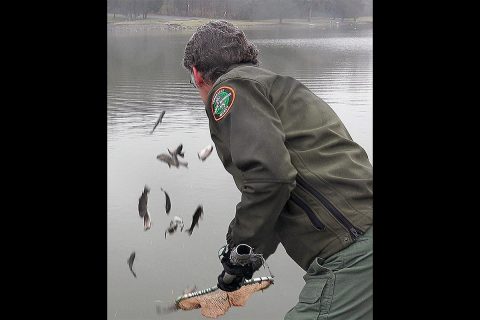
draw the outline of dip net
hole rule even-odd
[[[232,292],[227,292],[220,290],[217,286],[206,289],[182,295],[175,300],[175,306],[168,308],[163,308],[157,307],[157,313],[161,314],[177,310],[186,310],[201,309],[201,314],[206,317],[211,318],[216,318],[226,313],[230,307],[234,306],[239,307],[244,306],[249,298],[256,292],[266,290],[273,282],[273,277],[260,277],[248,280],[247,279],[240,289]]]

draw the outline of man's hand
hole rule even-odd
[[[251,279],[253,275],[254,271],[252,264],[248,264],[244,266],[237,265],[233,265],[230,260],[230,251],[227,251],[223,256],[221,260],[224,269],[218,277],[218,281],[217,285],[221,290],[229,292],[234,291],[239,289],[243,283],[245,279]],[[228,277],[224,279],[226,273],[232,277]],[[233,277],[233,281],[228,281]],[[224,282],[227,280],[228,283]]]
[[[222,290],[228,292],[230,292],[238,290],[242,286],[244,279],[244,277],[240,276],[234,276],[234,280],[228,283],[227,284],[224,280],[225,273],[226,273],[224,269],[218,277],[218,280],[217,287]]]

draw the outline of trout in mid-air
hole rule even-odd
[[[157,157],[156,157],[158,160],[163,162],[167,164],[169,167],[169,169],[172,165],[175,166],[175,162],[173,158],[169,155],[164,153],[157,155]]]
[[[171,156],[174,157],[177,155],[178,155],[183,158],[184,158],[184,152],[182,151],[183,147],[183,144],[180,144],[173,152],[168,149],[167,149]]]
[[[203,206],[201,205],[199,205],[196,210],[193,216],[192,221],[190,228],[185,231],[189,233],[190,236],[193,232],[193,230],[195,226],[199,227],[198,226],[199,219],[203,216]]]
[[[163,117],[165,113],[164,109],[160,114],[160,115],[154,126],[155,127],[151,130],[150,134],[152,134],[158,125],[158,124],[162,122]]]
[[[151,228],[151,220],[150,215],[148,211],[147,205],[148,201],[148,193],[150,192],[150,188],[146,185],[145,185],[144,189],[139,199],[138,207],[139,215],[144,221],[144,230],[146,231]]]
[[[181,231],[183,231],[184,225],[182,218],[175,216],[173,220],[170,223],[169,227],[166,229],[165,234],[165,239],[168,232],[168,234],[173,234],[177,229],[180,225]]]
[[[148,211],[147,207],[148,199],[148,193],[150,192],[150,188],[146,185],[145,185],[141,195],[139,199],[138,207],[139,215],[142,218],[146,215]]]
[[[134,271],[133,270],[133,265],[135,258],[135,250],[134,253],[133,251],[127,261],[129,267],[131,271],[135,278],[137,277]]]
[[[163,153],[156,156],[159,161],[165,162],[169,167],[173,166],[178,168],[179,166],[183,166],[187,168],[188,168],[188,164],[187,162],[179,161],[176,155],[173,157],[167,154]]]
[[[211,154],[213,150],[213,146],[212,145],[208,145],[200,151],[199,151],[197,155],[200,160],[205,161],[210,154]]]
[[[183,159],[184,155],[184,154],[182,150],[183,149],[183,145],[181,143],[173,152],[169,149],[167,149],[172,158],[173,162],[173,165],[177,167],[177,169],[179,165],[184,165],[186,168],[188,164],[189,163],[178,160],[178,156],[182,157]]]
[[[146,231],[150,229],[152,224],[150,216],[148,210],[144,217],[144,231]]]
[[[167,215],[168,215],[171,209],[171,203],[170,198],[167,192],[162,188],[161,189],[164,193],[166,198],[166,202],[165,207]]]

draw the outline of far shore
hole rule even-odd
[[[123,15],[116,15],[114,20],[113,14],[107,14],[107,25],[109,30],[137,31],[140,30],[163,30],[167,31],[188,30],[193,30],[209,21],[218,19],[220,18],[181,17],[153,15],[146,18],[148,19],[128,20]],[[234,20],[226,19],[235,25],[242,28],[269,26],[284,26],[301,27],[324,28],[352,26],[361,28],[373,25],[373,16],[358,17],[355,22],[353,18],[347,18],[342,22],[340,18],[333,19],[322,17],[312,17],[310,22],[306,19],[283,19],[280,25],[279,19],[259,20],[252,21],[244,20]]]

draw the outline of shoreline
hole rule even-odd
[[[126,20],[123,16],[117,16],[114,21],[112,14],[107,14],[107,31],[129,31],[133,32],[144,31],[193,31],[199,26],[212,20],[216,20],[220,18],[205,18],[183,17],[161,16],[154,16],[150,18],[130,21]],[[321,29],[346,27],[359,28],[371,28],[373,24],[373,17],[359,17],[355,23],[353,19],[346,19],[342,22],[340,18],[334,19],[313,17],[309,23],[306,19],[283,19],[281,25],[278,19],[260,20],[253,21],[225,19],[236,26],[243,29],[249,28],[268,27],[298,27],[321,28]]]

